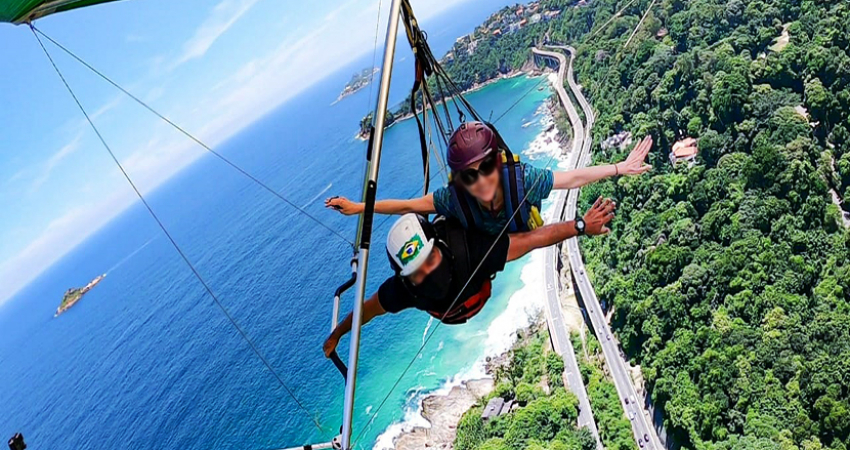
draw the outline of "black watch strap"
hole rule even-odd
[[[577,218],[575,221],[575,227],[577,231],[577,235],[582,236],[580,235],[585,235],[586,228],[586,224],[584,220],[581,218]]]

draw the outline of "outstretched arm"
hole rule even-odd
[[[323,350],[327,358],[335,350],[342,336],[350,332],[352,325],[352,313],[349,313],[345,319],[341,322],[337,326],[326,340],[323,346]],[[366,324],[376,317],[386,313],[378,300],[378,293],[371,296],[364,304],[363,311],[362,325]]]
[[[528,232],[509,234],[510,242],[507,261],[513,261],[536,249],[546,247],[578,235],[575,225],[575,221],[567,221],[544,226]],[[604,200],[600,197],[585,215],[584,220],[586,225],[585,229],[586,235],[595,235],[606,234],[610,231],[607,226],[614,216],[615,203],[610,199]]]
[[[562,172],[555,172],[554,177],[554,189],[571,189],[581,187],[599,180],[609,177],[619,175],[635,175],[644,173],[651,170],[652,166],[644,163],[647,155],[652,146],[653,141],[651,136],[647,136],[633,148],[626,160],[615,164],[588,167]]]
[[[399,215],[408,213],[431,214],[436,212],[432,193],[425,196],[407,200],[381,200],[376,202],[375,207],[375,212],[381,214],[394,214]],[[353,202],[344,197],[333,197],[325,200],[325,206],[336,210],[345,215],[351,215],[360,214],[364,211],[365,205],[360,202]]]

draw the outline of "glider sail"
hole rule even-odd
[[[116,0],[0,0],[0,22],[18,24],[26,23],[57,12],[62,12],[109,2],[118,1]]]

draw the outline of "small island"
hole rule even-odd
[[[339,101],[346,97],[355,93],[369,85],[374,74],[380,71],[380,69],[376,67],[371,68],[364,68],[359,72],[354,74],[349,82],[347,83],[337,99]]]
[[[102,274],[94,279],[85,286],[81,288],[71,288],[66,291],[63,297],[62,301],[57,309],[54,317],[57,317],[72,307],[81,300],[82,297],[105,278],[106,274]]]

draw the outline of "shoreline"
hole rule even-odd
[[[503,80],[506,80],[518,77],[524,75],[533,78],[540,76],[546,76],[545,72],[533,70],[515,70],[490,79],[476,85],[462,92],[463,95],[483,89],[485,87]],[[394,120],[393,123],[386,127],[385,129],[389,129],[400,122],[414,118],[414,113],[408,113]],[[368,141],[368,135],[364,136],[359,130],[355,135],[355,139],[363,141]],[[417,114],[422,112],[420,110]]]
[[[393,440],[393,448],[400,450],[410,450],[426,448],[452,448],[456,435],[457,426],[461,418],[466,412],[494,390],[495,384],[493,377],[489,377],[465,381],[458,385],[451,388],[447,394],[432,394],[424,398],[420,405],[422,417],[429,425],[416,425],[411,429],[403,432]]]
[[[444,387],[424,397],[419,403],[419,414],[422,421],[402,430],[392,441],[392,448],[398,450],[416,450],[426,448],[453,449],[458,425],[463,415],[478,404],[495,390],[495,379],[492,374],[494,369],[508,365],[515,344],[524,336],[529,336],[546,328],[545,319],[539,314],[535,314],[528,323],[511,333],[514,338],[510,346],[495,356],[487,356],[484,363],[486,375],[461,381],[457,384]]]

